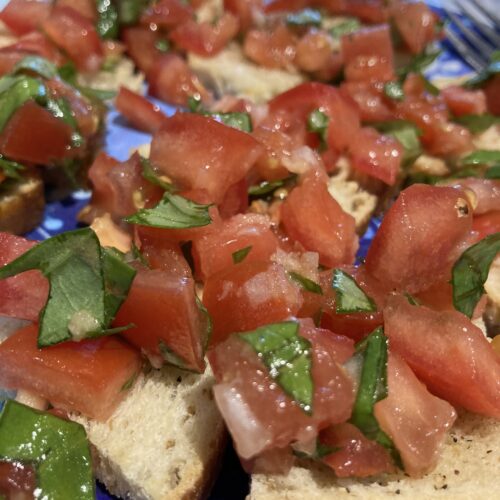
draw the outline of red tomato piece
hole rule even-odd
[[[270,376],[268,371],[251,347],[235,335],[209,353],[209,360],[216,377],[217,383],[214,389],[215,398],[235,443],[239,456],[246,460],[272,448],[282,448],[294,441],[308,441],[317,434],[318,430],[330,424],[345,421],[350,415],[354,399],[354,393],[352,383],[338,363],[345,362],[346,340],[325,330],[316,329],[308,324],[301,324],[300,334],[312,343],[312,376],[315,387],[313,403],[313,414],[309,416],[299,408],[296,402],[290,399]],[[353,346],[351,342],[349,350],[352,356]]]
[[[7,123],[0,135],[0,152],[8,158],[21,162],[28,162],[43,165],[48,165],[54,162],[71,156],[69,149],[71,142],[72,130],[70,126],[33,101],[27,101],[24,105],[17,109]],[[33,127],[34,122],[37,126]]]
[[[486,94],[481,90],[467,90],[459,86],[449,86],[441,90],[441,95],[449,109],[455,116],[461,116],[471,114],[482,114],[487,111]]]
[[[37,347],[37,325],[30,325],[20,330],[11,336],[0,345],[0,382],[3,388],[24,389],[50,401],[53,406],[69,411],[78,411],[89,417],[99,420],[106,420],[125,396],[124,385],[139,375],[142,363],[139,352],[117,338],[112,336],[78,342],[66,342],[41,349]]]
[[[278,248],[278,240],[270,228],[271,222],[267,217],[255,214],[240,214],[222,222],[218,229],[201,238],[194,240],[192,251],[198,275],[204,280],[208,277],[222,270],[230,268],[234,265],[233,258],[233,253],[248,247],[252,247],[243,262],[268,261]]]
[[[343,82],[340,88],[341,94],[352,99],[356,104],[362,121],[367,122],[374,122],[390,120],[394,118],[394,113],[384,101],[380,87],[377,83],[362,81],[354,82]]]
[[[189,97],[196,96],[200,96],[203,103],[210,99],[207,91],[185,61],[177,54],[172,53],[163,55],[154,60],[154,64],[147,74],[149,82],[149,93],[153,96],[158,98],[170,104],[184,106],[186,105]]]
[[[280,321],[295,316],[302,305],[302,298],[298,286],[289,279],[283,267],[275,263],[267,262],[244,262],[231,267],[211,276],[206,280],[203,295],[203,301],[213,321],[213,332],[210,345],[216,345],[226,339],[231,333],[254,329],[265,324]]]
[[[0,49],[0,53],[14,51],[18,51],[24,54],[24,57],[31,54],[36,54],[49,60],[59,66],[65,61],[65,58],[56,46],[43,34],[35,31],[22,36],[14,43]]]
[[[222,218],[226,219],[240,213],[243,213],[247,211],[249,205],[248,184],[246,177],[231,186],[227,190],[223,200],[219,206],[219,211]]]
[[[147,355],[155,367],[163,365],[165,351],[180,359],[180,363],[187,368],[202,372],[205,366],[204,355],[206,325],[202,314],[197,305],[193,277],[186,277],[183,269],[163,265],[161,269],[139,269],[127,298],[120,309],[114,322],[114,326],[136,325],[122,334],[131,344],[139,348]]]
[[[50,16],[43,22],[42,27],[47,36],[58,46],[67,53],[81,71],[95,72],[100,68],[103,58],[103,52],[99,36],[96,31],[91,21],[76,11],[69,7],[59,7],[55,6],[51,12]]]
[[[400,171],[401,161],[404,151],[400,142],[393,137],[381,134],[374,129],[367,127],[363,127],[351,141],[350,148],[351,159],[353,168],[365,173],[370,176],[381,180],[385,183],[391,186],[395,184]]]
[[[312,72],[319,71],[327,67],[331,60],[332,49],[329,35],[325,32],[319,31],[316,32],[310,31],[301,38],[297,44],[296,49],[295,65],[300,69],[307,72]]]
[[[96,22],[97,18],[97,10],[95,1],[91,0],[56,0],[55,4],[60,7],[64,6],[69,7],[73,9],[83,16],[89,19],[94,23]]]
[[[220,19],[213,25],[207,22],[198,23],[194,20],[189,20],[176,28],[169,34],[169,38],[179,47],[185,51],[194,53],[204,57],[213,56],[220,52],[227,44],[231,40],[235,37],[239,30],[239,26],[238,19],[230,13],[224,13]]]
[[[254,12],[261,9],[262,5],[262,0],[224,0],[224,11],[229,12],[234,15],[238,20],[241,33],[247,31],[253,22],[254,16]]]
[[[34,468],[30,465],[14,462],[0,462],[0,494],[4,495],[8,499],[14,498],[17,500],[26,500],[34,498],[34,492],[37,484],[36,472]]]
[[[281,207],[281,219],[286,232],[293,239],[299,241],[307,250],[318,252],[320,257],[320,263],[331,268],[340,264],[349,264],[353,262],[358,246],[358,240],[355,230],[355,222],[352,216],[343,211],[339,204],[329,193],[325,183],[313,177],[309,177],[304,180],[302,184],[294,188]]]
[[[432,470],[438,461],[441,447],[456,418],[456,412],[450,404],[432,395],[427,389],[417,378],[405,361],[396,354],[390,353],[387,367],[388,381],[388,397],[376,403],[374,411],[377,420],[383,431],[387,433],[394,443],[400,454],[406,473],[413,477],[419,477]]]
[[[272,0],[265,2],[264,9],[264,13],[285,12],[295,12],[303,9],[310,6],[310,0]]]
[[[412,306],[403,296],[389,296],[384,310],[385,330],[392,349],[403,357],[419,378],[434,394],[471,411],[496,418],[500,417],[500,359],[480,330],[467,317],[456,311],[445,311],[437,312],[422,306]]]
[[[140,20],[141,24],[150,25],[166,29],[170,29],[178,25],[191,20],[194,14],[193,10],[189,4],[186,4],[180,0],[161,0],[148,7],[142,15]]]
[[[159,107],[148,100],[141,95],[134,92],[125,87],[121,87],[115,101],[115,107],[126,119],[134,127],[140,130],[153,134],[161,125],[166,117]]]
[[[497,116],[500,116],[500,75],[497,74],[488,80],[485,85],[483,89],[486,95],[488,111]]]
[[[363,21],[370,23],[382,23],[387,21],[388,13],[385,0],[354,0],[340,1],[322,0],[319,2],[328,4],[332,2],[335,7],[338,3],[342,5],[342,13],[358,17]]]
[[[212,202],[219,203],[223,201],[225,194],[230,187],[245,177],[251,167],[262,152],[262,147],[251,135],[221,124],[209,117],[187,113],[178,113],[166,120],[160,129],[155,133],[151,146],[151,162],[186,190],[199,189],[207,192]]]
[[[498,211],[494,211],[475,217],[477,216],[473,216],[472,229],[479,234],[479,239],[482,239],[488,235],[493,234],[500,231],[500,210]]]
[[[488,179],[472,178],[457,179],[450,182],[449,185],[465,190],[471,190],[475,193],[476,199],[476,205],[473,210],[474,216],[486,213],[492,211],[496,211],[500,210],[500,180]]]
[[[415,184],[400,193],[398,198],[386,214],[381,225],[372,242],[366,258],[366,270],[376,278],[394,289],[407,291],[411,293],[422,291],[439,281],[447,279],[450,267],[461,251],[460,244],[467,239],[472,223],[472,210],[463,192],[453,188]]]
[[[42,275],[40,271],[35,270],[25,272],[4,280],[0,280],[0,315],[12,317],[34,321],[38,321],[38,316],[40,311],[47,301],[49,287],[47,281]],[[0,233],[0,267],[10,262],[26,252],[37,243],[27,240],[19,236],[15,236],[7,233]]]
[[[0,76],[4,75],[11,72],[16,64],[20,61],[26,57],[26,53],[21,51],[0,49]]]
[[[0,13],[0,20],[5,23],[12,32],[17,35],[22,35],[30,32],[36,29],[50,14],[52,7],[52,2],[49,0],[10,0]]]
[[[148,28],[139,26],[124,28],[122,37],[127,49],[129,55],[141,71],[148,73],[154,66],[157,60],[164,54],[157,48],[156,44],[160,40],[160,36],[157,31],[153,31]]]
[[[383,473],[394,472],[395,468],[391,458],[387,450],[377,443],[366,438],[358,428],[349,423],[343,423],[327,428],[320,433],[319,439],[322,444],[337,449],[334,453],[328,455],[321,460],[334,470],[337,477],[367,477]]]

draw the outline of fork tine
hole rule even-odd
[[[494,12],[488,9],[477,0],[468,0],[468,2],[472,3],[479,10],[488,18],[494,19],[493,20],[495,24],[500,25],[500,17]]]
[[[485,20],[486,19],[491,22],[490,16],[486,17],[485,10],[479,10],[478,5],[475,0],[472,1],[468,0],[456,0],[456,2],[474,23],[475,27],[480,31],[487,40],[494,44],[495,48],[500,49],[500,35],[495,30],[490,27]]]
[[[456,34],[453,30],[446,27],[445,30],[446,37],[452,45],[457,51],[469,64],[473,68],[477,71],[481,71],[486,65],[488,61],[480,56],[477,52],[473,51],[471,47],[464,42],[461,37]]]

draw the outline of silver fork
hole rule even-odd
[[[500,16],[480,0],[454,0],[455,9],[450,8],[445,2],[444,9],[451,22],[445,26],[445,33],[448,40],[455,49],[476,71],[480,71],[488,65],[493,51],[500,50]]]

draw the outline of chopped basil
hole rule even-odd
[[[1,154],[0,156],[0,170],[2,170],[5,176],[10,178],[17,179],[21,178],[20,172],[26,167],[16,162],[9,160],[5,159]]]
[[[462,159],[460,163],[463,165],[485,165],[492,166],[500,163],[500,150],[477,150]]]
[[[212,222],[209,212],[210,205],[206,205],[198,204],[181,196],[165,192],[163,198],[154,208],[148,209],[142,209],[123,220],[130,223],[154,227],[170,229],[182,229],[205,226]]]
[[[116,96],[117,92],[116,91],[99,89],[83,86],[77,86],[76,88],[86,97],[92,100],[105,101],[112,99]]]
[[[401,101],[405,99],[405,94],[401,83],[397,81],[392,81],[384,84],[383,90],[385,95],[389,98],[397,101]]]
[[[200,95],[198,93],[197,95],[189,96],[187,102],[188,106],[188,110],[193,113],[197,113],[205,111],[203,109],[203,108]]]
[[[166,39],[159,39],[155,44],[155,48],[159,50],[161,52],[165,53],[169,51],[171,47],[169,41]]]
[[[92,471],[92,463],[89,444],[83,426],[77,423],[61,419],[50,414],[35,410],[11,400],[6,402],[0,415],[0,460],[22,462],[36,467],[37,487],[36,498],[91,500],[95,499],[95,482]]]
[[[497,254],[500,252],[500,232],[489,235],[479,242],[465,250],[453,266],[452,271],[453,302],[456,309],[471,318],[475,308],[485,291],[484,284],[487,279],[490,267]]]
[[[323,295],[323,291],[320,285],[314,281],[296,272],[291,271],[287,273],[291,279],[299,284],[305,290],[316,294]]]
[[[420,305],[420,303],[415,297],[408,293],[404,293],[404,295],[407,299],[410,304],[416,306]]]
[[[257,185],[250,186],[247,193],[251,196],[256,196],[256,197],[270,194],[280,187],[283,187],[288,179],[282,179],[274,181],[263,181]]]
[[[31,269],[39,269],[50,282],[50,290],[47,302],[40,314],[40,324],[38,338],[39,348],[72,339],[79,340],[86,338],[110,334],[118,331],[107,329],[125,298],[134,278],[136,271],[125,263],[118,251],[101,248],[96,235],[89,227],[60,234],[38,244],[16,259],[0,269],[0,279],[4,279]]]
[[[176,367],[185,370],[193,371],[186,366],[186,361],[172,350],[168,346],[166,343],[160,340],[158,345],[161,355],[165,362]]]
[[[313,26],[320,27],[322,20],[322,16],[320,11],[310,8],[306,8],[301,11],[291,13],[286,16],[286,22],[289,26],[296,27]]]
[[[143,11],[145,10],[149,3],[149,0],[121,0],[117,2],[118,14],[120,24],[127,25],[132,25],[137,23]]]
[[[496,50],[491,54],[490,58],[490,62],[488,66],[483,70],[473,77],[464,83],[464,87],[469,88],[474,88],[482,86],[483,84],[491,78],[500,73],[500,50]]]
[[[465,115],[458,117],[453,118],[453,121],[467,128],[471,132],[475,134],[480,133],[484,131],[493,125],[499,123],[500,125],[500,118],[490,114],[486,113],[479,115]]]
[[[327,145],[327,133],[329,121],[329,117],[323,112],[319,108],[311,112],[308,117],[307,122],[307,127],[308,131],[313,132],[318,134],[321,140],[321,145],[322,149],[326,149]]]
[[[196,304],[198,308],[201,318],[201,335],[202,345],[205,351],[208,347],[212,333],[213,329],[213,325],[211,317],[208,311],[197,295],[196,298]]]
[[[424,85],[424,89],[430,94],[436,96],[440,94],[440,89],[437,87],[429,80],[423,75],[420,75]]]
[[[332,287],[336,293],[336,312],[339,314],[345,314],[361,312],[372,312],[377,310],[376,305],[372,298],[366,295],[356,282],[352,276],[340,269],[336,268],[333,273]]]
[[[500,165],[495,165],[486,170],[484,176],[487,179],[500,179]]]
[[[247,256],[253,247],[250,245],[232,253],[232,259],[234,264],[237,264],[242,262]]]
[[[155,171],[149,159],[145,158],[141,156],[140,161],[142,168],[142,176],[151,183],[160,187],[166,191],[172,192],[174,189],[172,184],[160,178]]]
[[[12,72],[15,74],[27,72],[33,73],[42,77],[46,79],[52,79],[57,77],[58,73],[57,67],[50,61],[40,56],[31,55],[24,58],[15,65]]]
[[[397,71],[398,75],[404,80],[409,73],[422,73],[423,70],[437,59],[442,51],[434,48],[428,48],[421,53],[413,57],[411,61],[406,65]]]
[[[314,390],[311,369],[311,345],[309,341],[299,335],[299,324],[291,321],[266,325],[251,332],[241,333],[237,335],[252,347],[269,371],[270,375],[292,399],[298,403],[302,410],[308,414],[312,413]]]
[[[55,117],[60,119],[74,129],[71,137],[72,143],[72,147],[76,148],[83,147],[85,140],[78,130],[78,125],[70,104],[66,98],[62,97],[58,98],[49,98],[46,105],[48,111],[50,111]]]
[[[138,377],[138,373],[136,372],[124,383],[120,390],[121,391],[123,391],[130,390],[133,386]]]
[[[332,27],[329,31],[330,34],[333,38],[338,39],[345,35],[352,33],[360,29],[361,25],[360,21],[356,18],[350,18]]]
[[[96,0],[97,19],[96,26],[96,30],[102,39],[117,39],[119,34],[118,11],[112,0]]]

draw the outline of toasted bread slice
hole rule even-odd
[[[43,183],[38,175],[34,173],[30,173],[20,180],[15,181],[10,179],[0,184],[0,231],[8,232],[16,234],[22,234],[31,230],[41,222],[45,206],[44,189]]]
[[[441,457],[434,471],[420,479],[412,479],[402,473],[375,477],[370,479],[337,479],[332,470],[322,464],[309,461],[302,461],[292,468],[288,475],[269,475],[259,474],[253,475],[249,500],[300,500],[347,499],[358,498],[374,500],[392,498],[403,498],[423,500],[432,499],[468,500],[485,498],[496,499],[500,498],[498,475],[500,464],[500,421],[462,412],[443,445]]]

